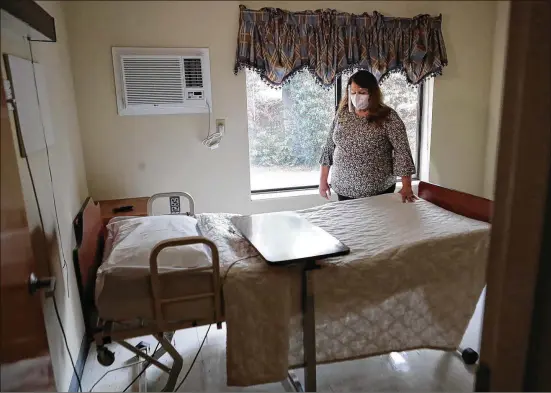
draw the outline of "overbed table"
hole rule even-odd
[[[347,254],[351,251],[347,246],[322,229],[314,225],[296,213],[290,212],[283,212],[279,213],[269,213],[234,217],[231,222],[271,266],[300,265],[302,274],[302,288],[301,292],[303,329],[305,391],[310,392],[316,391],[316,359],[315,336],[315,315],[313,289],[310,272],[318,268],[317,261],[321,259]],[[290,373],[289,379],[294,388],[298,391],[304,391],[298,379]]]

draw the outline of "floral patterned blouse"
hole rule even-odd
[[[331,187],[339,195],[354,198],[366,197],[375,195],[386,190],[396,183],[396,176],[408,176],[415,173],[415,167],[404,124],[397,113],[392,108],[389,115],[378,123],[365,117],[361,117],[347,110],[342,111],[335,117],[320,159],[320,164],[324,166],[331,166]]]

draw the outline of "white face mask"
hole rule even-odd
[[[351,101],[354,106],[357,110],[364,110],[368,108],[369,104],[369,96],[366,94],[362,94],[352,93],[351,96]]]

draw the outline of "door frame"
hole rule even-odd
[[[551,284],[551,275],[544,276],[544,270],[549,271],[550,259],[544,260],[544,223],[549,228],[549,188],[551,159],[550,104],[549,15],[550,11],[548,2],[528,1],[519,2],[511,1],[508,41],[495,190],[494,213],[487,270],[487,288],[481,345],[481,358],[476,380],[476,391],[514,391],[539,390],[546,376],[537,372],[537,358],[546,351],[533,344],[544,340],[542,325],[548,323],[551,307],[545,309],[540,298]],[[534,372],[539,376],[535,380]]]

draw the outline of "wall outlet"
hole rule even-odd
[[[224,135],[225,133],[225,119],[216,119],[216,132],[220,132],[221,135]]]

